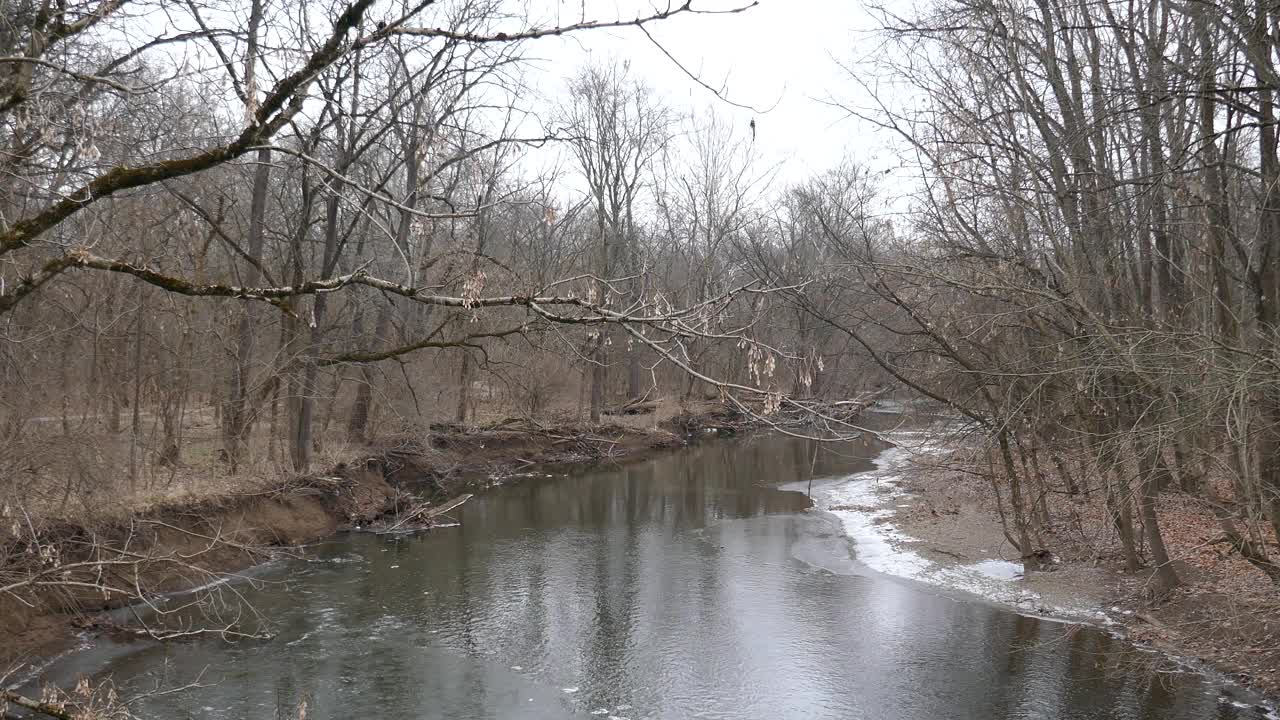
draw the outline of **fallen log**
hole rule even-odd
[[[77,712],[73,706],[63,702],[46,702],[29,698],[7,690],[0,690],[0,706],[8,703],[39,714],[64,720],[74,720],[82,716]]]
[[[373,531],[378,534],[396,533],[430,529],[435,519],[456,509],[472,498],[473,494],[463,494],[438,505],[418,505],[397,516],[394,522]]]
[[[424,516],[428,519],[434,518],[449,512],[461,506],[474,496],[471,494],[463,494],[448,501],[442,505],[430,508]]]
[[[648,402],[633,402],[614,408],[608,408],[603,411],[603,415],[614,416],[630,416],[635,415],[648,414],[656,411],[657,407],[657,401],[650,401]]]

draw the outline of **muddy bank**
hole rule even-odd
[[[438,424],[428,438],[396,437],[378,440],[365,462],[371,467],[377,467],[393,486],[410,488],[429,497],[442,497],[504,483],[535,473],[553,473],[608,462],[635,461],[652,453],[685,445],[699,434],[680,432],[672,426],[641,428],[625,426],[542,426],[520,421],[481,428]],[[698,418],[699,427],[706,427],[711,417]]]
[[[1171,549],[1185,585],[1156,603],[1149,594],[1149,570],[1126,575],[1120,551],[1108,534],[1103,512],[1089,499],[1070,500],[1071,508],[1060,508],[1052,524],[1041,530],[1045,547],[1053,552],[1055,561],[1046,572],[1008,574],[975,586],[963,580],[975,568],[1013,568],[1019,563],[1018,554],[1006,540],[988,482],[948,465],[945,451],[926,447],[905,454],[865,508],[897,554],[919,558],[928,569],[911,576],[915,579],[979,594],[1024,612],[1101,625],[1118,634],[1277,699],[1280,693],[1280,603],[1268,581],[1241,559],[1216,550],[1204,551],[1217,533],[1207,510],[1189,507],[1175,497],[1162,498],[1161,525],[1170,529]]]
[[[289,479],[269,489],[148,508],[145,512],[87,526],[63,521],[42,525],[32,533],[13,533],[0,538],[0,590],[0,637],[0,677],[20,675],[43,658],[71,649],[81,637],[104,629],[100,614],[136,598],[204,586],[297,547],[320,540],[345,529],[370,527],[406,508],[444,502],[457,495],[535,475],[563,472],[605,463],[631,462],[706,437],[734,434],[745,426],[741,417],[718,407],[676,416],[650,427],[557,425],[546,426],[515,420],[478,427],[436,425],[426,437],[382,438],[352,459],[319,474]]]
[[[131,601],[139,595],[152,596],[203,586],[270,558],[275,553],[328,537],[347,525],[368,522],[393,509],[400,494],[377,473],[360,471],[295,479],[265,492],[207,500],[196,504],[159,507],[119,521],[83,526],[61,522],[39,528],[33,541],[29,534],[8,541],[0,550],[8,589],[0,598],[0,676],[22,673],[22,666],[71,647],[79,635],[101,626],[96,615]]]

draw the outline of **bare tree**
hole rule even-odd
[[[630,76],[627,65],[615,63],[587,67],[569,83],[569,103],[561,109],[559,120],[572,139],[573,152],[585,180],[595,213],[597,240],[593,294],[602,300],[618,294],[624,306],[633,306],[643,292],[643,262],[641,258],[636,217],[650,166],[670,138],[671,115],[642,83]],[[612,338],[599,331],[590,337],[587,355],[590,359],[590,421],[600,422]],[[641,396],[641,360],[638,351],[627,352],[627,397]]]

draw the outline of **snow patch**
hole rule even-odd
[[[1023,565],[1009,561],[992,559],[979,562],[966,567],[968,569],[996,580],[1016,580],[1022,578],[1024,571]]]
[[[812,496],[815,506],[837,518],[848,536],[854,540],[856,560],[873,571],[972,594],[1014,607],[1023,612],[1044,616],[1060,616],[1101,620],[1107,616],[1095,609],[1046,606],[1039,594],[1022,585],[1023,568],[1019,563],[992,559],[964,565],[940,565],[907,546],[917,540],[901,532],[890,520],[903,504],[897,501],[908,493],[899,486],[903,471],[915,454],[935,454],[942,449],[923,441],[919,432],[900,432],[891,437],[899,445],[883,452],[875,459],[877,468],[813,487]]]

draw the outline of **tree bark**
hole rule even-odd
[[[245,303],[237,309],[239,316],[235,333],[236,348],[227,383],[228,391],[221,415],[223,446],[230,472],[234,475],[244,460],[252,423],[249,417],[248,398],[250,382],[250,367],[253,359],[257,308],[255,303]],[[265,218],[270,177],[271,149],[262,148],[257,151],[251,194],[247,246],[248,263],[244,271],[244,285],[251,287],[260,283],[263,252]],[[258,35],[263,13],[262,0],[252,0],[250,11],[245,66],[245,83],[250,102],[256,102],[256,69],[258,58]]]
[[[1161,475],[1157,458],[1158,448],[1145,439],[1139,439],[1138,455],[1140,491],[1139,498],[1139,507],[1145,537],[1150,548],[1155,569],[1155,581],[1154,594],[1158,599],[1180,585],[1180,579],[1170,559],[1159,524],[1156,503]]]

